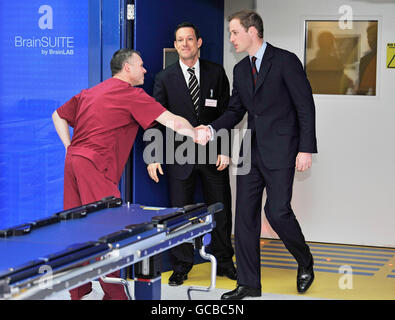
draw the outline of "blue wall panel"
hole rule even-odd
[[[224,5],[223,0],[174,0],[170,1],[156,0],[136,0],[135,43],[135,49],[141,52],[144,63],[147,70],[144,87],[147,93],[152,94],[154,76],[163,68],[163,48],[172,48],[174,40],[174,29],[180,22],[187,21],[197,24],[203,39],[203,45],[201,49],[201,57],[221,64],[223,63],[223,49]],[[133,202],[149,205],[169,206],[166,176],[161,176],[158,185],[149,178],[143,158],[142,129],[140,131],[133,150],[134,161],[133,172]],[[197,201],[201,201],[201,195],[197,194]]]
[[[81,89],[88,86],[88,1],[59,1],[51,0],[45,1],[33,0],[29,1],[0,1],[0,71],[0,159],[0,227],[12,225],[52,214],[62,209],[64,148],[57,136],[52,124],[51,115],[53,111]]]
[[[110,63],[113,53],[119,49],[123,46],[121,39],[121,35],[122,21],[120,1],[114,1],[104,0],[102,6],[102,37],[101,41],[102,45],[102,81],[111,77]]]
[[[0,228],[33,220],[50,215],[63,209],[63,170],[65,153],[64,148],[53,126],[51,116],[53,111],[83,89],[94,85],[111,76],[109,63],[113,52],[122,46],[120,32],[122,0],[117,1],[99,0],[50,0],[45,2],[33,0],[29,1],[1,1],[0,6],[0,27],[2,34],[0,41],[0,132],[1,138],[0,143]]]

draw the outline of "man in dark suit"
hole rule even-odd
[[[247,52],[248,56],[239,62],[234,68],[233,90],[228,109],[221,117],[211,123],[211,128],[201,127],[199,137],[204,132],[208,141],[216,130],[234,127],[248,111],[248,125],[251,135],[251,171],[247,174],[237,176],[237,189],[235,227],[235,244],[238,286],[235,290],[225,293],[220,299],[242,299],[248,296],[261,296],[260,242],[262,194],[266,187],[267,199],[264,209],[269,223],[298,263],[297,290],[301,293],[306,291],[314,280],[313,258],[291,207],[292,188],[295,170],[303,171],[311,167],[312,153],[317,153],[315,130],[315,108],[311,88],[299,59],[292,53],[275,47],[263,41],[263,21],[257,13],[250,11],[242,11],[229,16],[230,40],[237,52]],[[205,140],[201,138],[199,143],[204,144]]]
[[[360,59],[359,70],[359,74],[357,92],[358,95],[376,95],[376,82],[377,60],[377,22],[372,22],[368,24],[367,33],[367,38],[370,49],[370,51]]]
[[[190,23],[183,23],[176,27],[174,44],[179,56],[179,61],[158,73],[155,79],[153,94],[157,101],[177,115],[183,116],[195,126],[210,123],[224,113],[229,101],[229,83],[225,72],[222,66],[199,58],[199,49],[202,44],[202,39],[196,26]],[[195,189],[198,176],[202,184],[204,201],[208,205],[218,202],[223,203],[224,207],[223,211],[215,215],[216,227],[212,233],[210,249],[218,261],[217,274],[236,280],[236,271],[232,259],[234,252],[231,242],[232,221],[231,208],[231,195],[228,166],[230,149],[218,143],[218,151],[213,162],[208,164],[209,156],[209,148],[206,147],[206,158],[197,160],[199,155],[204,147],[197,145],[189,138],[189,142],[196,155],[191,158],[193,163],[177,164],[177,148],[188,143],[187,139],[180,141],[177,137],[174,142],[174,149],[171,151],[173,143],[167,144],[166,153],[175,153],[175,163],[166,165],[168,177],[171,206],[180,207],[194,203]],[[170,259],[173,269],[173,273],[169,279],[169,284],[173,286],[182,285],[193,265],[194,250],[192,244],[183,244],[170,250]],[[150,177],[155,181],[159,181],[157,172],[164,174],[160,163],[150,163],[147,168]]]

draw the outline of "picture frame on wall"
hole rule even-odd
[[[172,64],[173,64],[179,60],[179,57],[177,52],[175,48],[163,48],[163,69]]]
[[[338,20],[305,20],[304,59],[305,70],[314,94],[339,95],[364,95],[375,96],[377,92],[377,58],[378,20],[356,20],[350,21],[347,28]]]

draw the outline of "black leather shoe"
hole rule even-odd
[[[257,297],[261,296],[261,290],[256,288],[254,288],[247,286],[242,285],[238,285],[236,289],[232,291],[225,293],[221,296],[221,300],[240,300],[246,297]]]
[[[217,271],[217,275],[220,276],[225,276],[232,280],[237,280],[237,275],[236,270],[234,266],[230,266],[232,267],[218,267]]]
[[[183,284],[184,280],[187,280],[188,277],[186,273],[173,272],[173,273],[170,277],[168,282],[170,286],[178,286]]]
[[[313,282],[314,278],[314,274],[313,267],[312,265],[309,267],[303,267],[299,266],[298,268],[297,279],[297,289],[299,293],[303,293],[307,291]]]

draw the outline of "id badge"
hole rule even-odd
[[[215,99],[205,99],[205,106],[208,107],[217,107],[217,100]]]

